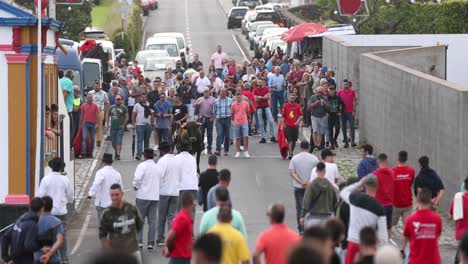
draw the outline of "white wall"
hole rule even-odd
[[[12,40],[13,36],[12,27],[0,27],[0,36],[2,36],[0,39],[0,44],[3,45],[10,45],[12,44]],[[0,17],[2,17],[1,14]]]
[[[0,129],[0,146],[2,146],[0,149],[0,203],[3,203],[6,195],[8,194],[8,187],[9,183],[8,179],[9,175],[8,170],[9,170],[8,163],[9,162],[8,157],[9,146],[8,139],[8,65],[4,53],[0,51],[0,119],[2,123],[2,129]]]
[[[334,36],[337,38],[346,41],[349,46],[424,46],[447,45],[447,80],[468,87],[468,75],[466,72],[466,63],[468,60],[468,49],[466,48],[468,43],[468,34],[416,34],[412,35],[352,35]]]

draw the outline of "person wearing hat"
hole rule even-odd
[[[62,262],[68,262],[66,235],[66,221],[68,217],[67,203],[72,203],[74,199],[74,192],[69,179],[61,173],[65,168],[66,165],[62,159],[57,157],[49,161],[48,166],[53,170],[42,179],[39,186],[39,190],[36,195],[38,197],[50,196],[54,202],[51,214],[58,218],[63,222],[64,230],[63,236],[65,237],[62,245],[59,250]]]
[[[302,209],[302,204],[304,197],[305,193],[305,189],[309,182],[311,175],[312,169],[316,167],[316,166],[319,161],[315,155],[308,152],[309,146],[308,141],[304,140],[300,143],[301,152],[293,156],[291,160],[289,165],[290,175],[293,180],[294,193],[296,209],[296,215],[297,225],[298,231],[302,233],[303,228],[300,224],[300,220]]]
[[[157,220],[158,204],[160,197],[159,190],[160,192],[160,180],[162,171],[161,171],[159,166],[154,162],[154,151],[150,148],[146,148],[143,153],[144,158],[145,160],[138,165],[135,171],[133,182],[133,186],[136,191],[136,206],[138,209],[144,222],[146,217],[148,224],[148,240],[147,249],[151,251],[154,249],[156,239],[155,238],[156,234]],[[142,230],[139,234],[139,247],[142,248],[143,238],[143,234]]]
[[[388,240],[388,236],[386,218],[384,208],[375,198],[378,186],[378,181],[376,175],[370,174],[360,179],[362,180],[346,187],[341,191],[340,196],[346,203],[350,205],[350,224],[348,230],[348,237],[347,250],[345,260],[345,264],[353,264],[355,256],[359,251],[359,233],[362,228],[366,226],[373,226],[377,228],[378,239],[381,245],[385,244]],[[365,187],[365,193],[363,193],[361,187]]]
[[[95,197],[94,203],[96,207],[98,219],[100,220],[104,209],[111,205],[110,192],[110,187],[114,184],[119,184],[122,186],[121,174],[116,170],[112,167],[113,161],[113,157],[111,153],[104,153],[102,160],[102,168],[96,172],[94,180],[88,193],[88,199]]]
[[[336,155],[328,148],[321,151],[321,158],[324,163],[326,167],[325,170],[326,168],[325,178],[329,180],[332,185],[338,190],[338,184],[340,180],[340,175],[338,170],[338,166],[334,163],[334,158],[332,158]],[[317,176],[316,168],[314,168],[311,173],[310,182],[312,182]]]

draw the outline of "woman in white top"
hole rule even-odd
[[[244,82],[248,81],[250,82],[254,77],[255,79],[254,68],[250,66],[248,67],[247,68],[247,75],[246,73],[243,77],[242,75],[242,81]]]

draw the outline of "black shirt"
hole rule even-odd
[[[196,70],[200,67],[204,66],[202,65],[204,64],[200,61],[193,61],[192,64],[192,68]]]
[[[148,102],[149,102],[151,107],[153,108],[154,105],[160,98],[158,91],[152,90],[154,91],[149,92],[147,96]]]
[[[203,211],[207,211],[207,195],[209,190],[218,183],[218,178],[219,172],[215,169],[207,169],[207,170],[201,173],[200,175],[199,182],[198,186],[201,187],[203,204]]]
[[[182,103],[185,104],[190,104],[192,98],[196,98],[195,93],[196,89],[194,85],[190,84],[188,85],[182,85],[177,89],[177,93],[182,94]],[[190,91],[186,91],[189,89],[190,89]]]
[[[174,116],[174,121],[178,121],[182,119],[187,113],[188,115],[188,109],[186,105],[182,104],[180,106],[174,105],[172,108],[172,113]]]
[[[339,96],[335,95],[336,96],[328,96],[329,112],[334,114],[341,113],[344,111],[345,105],[341,98]]]

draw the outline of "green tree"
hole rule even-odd
[[[91,26],[92,20],[91,16],[92,4],[90,1],[83,1],[83,5],[70,5],[72,6],[64,5],[57,5],[57,20],[65,23],[65,26],[63,34],[64,37],[78,41],[80,38],[79,34],[87,27]],[[70,6],[72,10],[68,10]]]

